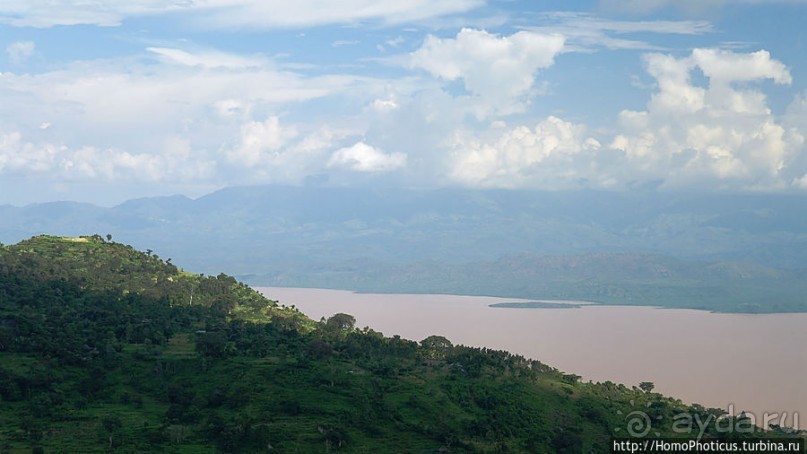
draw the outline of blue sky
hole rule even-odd
[[[807,0],[717,0],[487,1],[479,0],[408,1],[136,0],[125,2],[6,0],[0,4],[0,159],[0,203],[20,204],[69,199],[110,205],[129,198],[180,193],[194,197],[224,186],[247,184],[300,184],[493,187],[559,190],[585,188],[616,190],[649,187],[671,190],[802,192],[807,189],[807,57],[804,28]]]

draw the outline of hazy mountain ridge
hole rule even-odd
[[[0,241],[11,242],[46,231],[71,236],[94,230],[185,263],[191,271],[212,273],[225,268],[260,285],[280,284],[399,291],[421,290],[492,294],[507,291],[506,296],[543,297],[571,292],[518,279],[532,267],[534,275],[557,276],[557,280],[579,284],[587,277],[614,278],[618,284],[666,285],[658,280],[680,278],[713,294],[734,279],[768,281],[760,291],[750,292],[757,297],[785,282],[793,284],[792,270],[807,269],[807,198],[795,195],[753,194],[697,194],[645,192],[542,192],[456,189],[422,190],[259,186],[226,188],[195,200],[181,196],[137,199],[109,208],[73,203],[55,203],[18,207],[0,207]],[[488,267],[498,276],[496,280],[484,277]],[[593,295],[610,292],[600,288],[587,293]],[[710,266],[695,266],[688,262],[711,262]],[[788,299],[797,291],[785,288]],[[693,275],[684,275],[687,269],[699,270]],[[698,296],[691,286],[685,294]],[[667,259],[687,261],[676,265]],[[540,258],[539,263],[524,257]]]

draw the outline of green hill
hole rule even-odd
[[[353,317],[342,313],[316,323],[292,308],[281,307],[227,275],[207,276],[188,274],[149,251],[145,253],[97,236],[74,238],[41,236],[0,248],[0,452],[411,452],[609,452],[612,436],[625,436],[634,428],[626,415],[644,414],[653,425],[648,435],[698,435],[672,430],[676,414],[711,422],[705,433],[712,437],[776,436],[782,433],[755,430],[724,432],[713,425],[720,411],[693,407],[652,392],[652,386],[628,387],[611,383],[591,384],[536,361],[502,351],[456,346],[441,336],[432,336],[419,343],[355,327]]]

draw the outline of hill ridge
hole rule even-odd
[[[0,421],[0,448],[6,451],[144,452],[149,451],[226,452],[302,451],[485,452],[507,450],[525,452],[609,452],[611,437],[629,428],[624,417],[638,404],[653,421],[666,421],[654,427],[660,434],[686,436],[669,426],[676,414],[713,422],[702,430],[707,437],[721,439],[730,436],[794,437],[786,429],[764,431],[751,425],[748,432],[725,434],[714,423],[723,411],[687,405],[652,392],[652,382],[632,387],[610,383],[582,383],[575,374],[563,373],[538,361],[501,351],[457,345],[437,334],[416,342],[355,327],[355,318],[341,313],[315,323],[292,308],[279,307],[229,276],[191,276],[149,251],[140,252],[95,234],[77,239],[41,236],[0,248]],[[192,300],[177,296],[177,284],[196,284]],[[733,419],[748,425],[745,416],[728,416]]]

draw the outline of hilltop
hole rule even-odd
[[[39,236],[0,249],[0,450],[7,452],[110,452],[269,452],[492,452],[609,452],[611,436],[628,434],[626,415],[638,408],[658,423],[652,429],[663,435],[692,435],[672,431],[673,416],[683,414],[712,423],[704,430],[708,437],[775,436],[785,431],[761,432],[740,416],[732,422],[745,425],[747,432],[721,432],[713,423],[722,411],[694,406],[654,393],[649,382],[638,387],[609,383],[587,383],[533,359],[494,350],[457,346],[437,333],[419,342],[386,336],[369,328],[359,329],[349,314],[338,314],[318,322],[267,299],[227,275],[205,276],[184,272],[168,260],[97,235],[74,238]]]
[[[63,237],[40,235],[0,249],[0,268],[3,272],[46,285],[50,283],[66,286],[76,286],[77,290],[113,298],[139,298],[163,301],[167,307],[179,308],[184,306],[208,308],[220,311],[230,319],[257,322],[269,322],[276,318],[293,318],[300,323],[312,322],[299,313],[278,307],[277,303],[267,299],[249,287],[222,273],[213,277],[188,273],[175,266],[170,258],[162,259],[151,250],[141,252],[128,245],[113,242],[110,234],[105,237],[98,235],[75,237]]]

